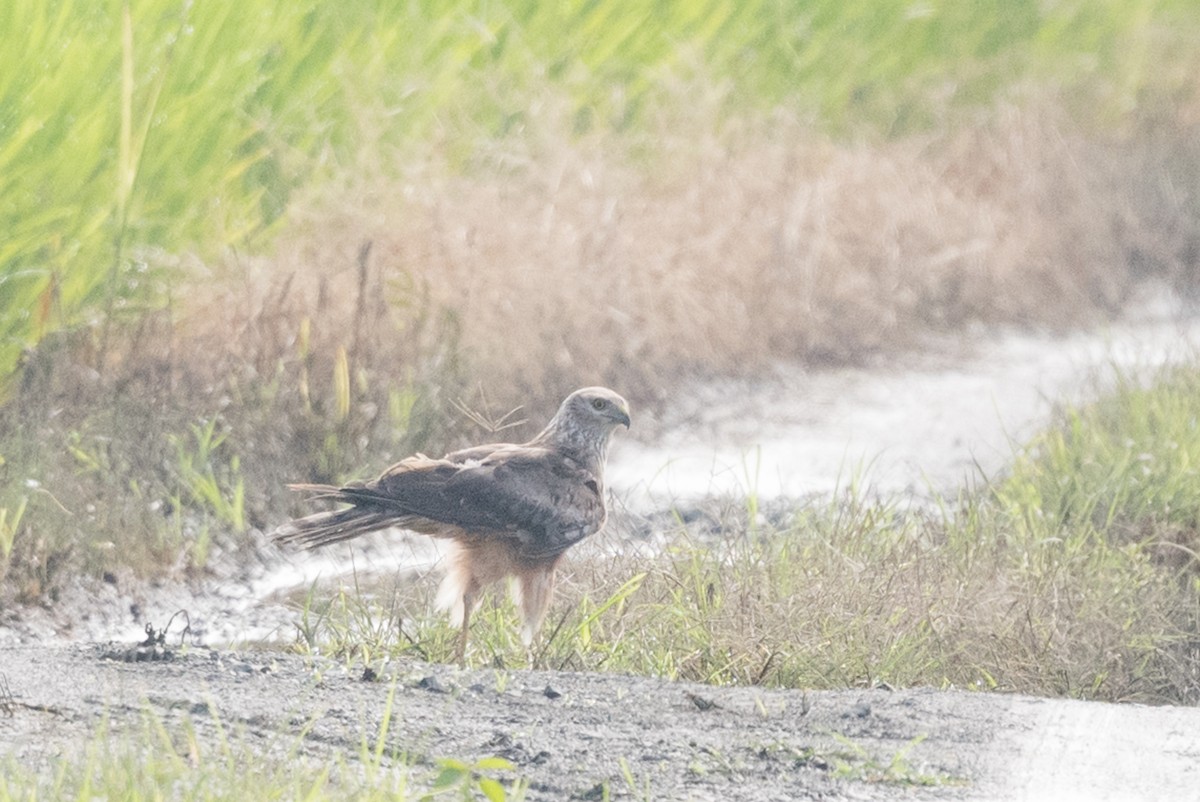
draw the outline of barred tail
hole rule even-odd
[[[366,504],[335,511],[317,513],[294,520],[278,528],[270,537],[279,544],[298,546],[307,549],[313,549],[348,540],[393,525],[399,517],[394,510],[383,509]],[[365,500],[352,492],[348,493],[337,487],[325,485],[290,485],[290,489],[313,492],[313,498],[337,500],[352,504],[360,504]]]

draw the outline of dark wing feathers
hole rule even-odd
[[[566,550],[571,545],[598,530],[605,521],[605,510],[596,478],[572,460],[554,452],[538,450],[541,453],[516,453],[459,470],[446,484],[446,494],[456,507],[456,517],[464,528],[503,529],[514,533],[521,542],[525,556],[551,556]]]
[[[520,446],[482,446],[456,452],[440,460],[417,455],[394,465],[373,481],[336,488],[323,485],[292,485],[296,489],[313,493],[315,498],[333,499],[353,505],[349,509],[306,517],[281,530],[278,539],[315,547],[393,525],[413,529],[427,534],[458,537],[512,537],[525,558],[551,557],[598,530],[606,519],[597,478],[573,460],[549,449]]]

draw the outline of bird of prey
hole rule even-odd
[[[629,405],[620,395],[604,387],[587,387],[569,394],[546,427],[526,444],[488,444],[455,451],[437,460],[418,453],[388,468],[377,479],[340,486],[308,484],[289,485],[292,489],[351,505],[340,510],[316,513],[287,523],[274,533],[275,541],[311,549],[343,541],[380,529],[398,527],[450,541],[446,574],[438,591],[437,607],[449,611],[452,624],[462,626],[458,646],[459,662],[464,658],[470,617],[486,586],[505,577],[514,577],[513,596],[522,618],[522,639],[528,648],[541,625],[553,593],[556,566],[569,547],[600,530],[606,521],[604,470],[611,435],[618,426],[630,426]]]

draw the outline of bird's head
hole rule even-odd
[[[576,391],[565,399],[560,410],[570,410],[571,415],[581,421],[601,429],[614,429],[618,424],[629,428],[631,422],[628,403],[623,397],[611,390],[603,387],[588,387]]]
[[[603,460],[606,454],[609,437],[618,426],[630,427],[630,417],[628,401],[612,390],[602,387],[587,387],[574,392],[563,401],[557,413],[538,439],[552,441],[560,447],[565,447],[577,452],[585,452]]]

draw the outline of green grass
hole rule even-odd
[[[5,581],[5,597],[25,601],[53,597],[70,576],[126,573],[156,574],[169,565],[193,571],[203,570],[215,545],[226,551],[244,541],[248,523],[238,456],[223,441],[227,433],[217,418],[189,423],[186,416],[130,404],[68,429],[31,431],[22,427],[22,416],[11,408],[2,416],[13,428],[3,442],[5,469],[18,478],[0,491],[0,579]]]
[[[852,493],[773,515],[770,526],[754,526],[742,507],[731,506],[718,516],[715,530],[675,525],[670,547],[655,556],[577,557],[534,656],[535,664],[556,669],[613,670],[717,683],[828,689],[872,685],[958,687],[1120,701],[1200,702],[1200,536],[1196,523],[1200,508],[1195,471],[1200,459],[1200,374],[1194,367],[1169,370],[1149,390],[1123,380],[1109,398],[1063,413],[1063,420],[1020,453],[1008,474],[935,510],[911,511],[892,500],[873,500]],[[307,603],[321,609],[302,644],[356,662],[401,653],[439,661],[453,660],[454,634],[443,622],[425,616],[430,588],[401,587],[339,595],[332,605],[317,593]],[[526,665],[508,601],[473,618],[471,660],[477,664]]]
[[[1115,393],[1088,407],[1066,411],[1062,424],[1035,439],[1016,461],[1007,480],[996,488],[996,500],[1019,522],[1022,538],[1048,543],[1065,530],[1119,544],[1131,543],[1154,549],[1163,561],[1184,565],[1200,559],[1200,429],[1198,425],[1200,381],[1194,368],[1167,370],[1151,387],[1142,387],[1122,376]]]
[[[203,715],[166,719],[147,711],[127,722],[104,721],[86,744],[71,745],[38,767],[17,765],[12,760],[0,765],[0,801],[45,799],[66,800],[121,799],[130,802],[168,798],[180,800],[242,800],[250,788],[257,800],[379,800],[484,799],[494,802],[524,798],[524,784],[519,780],[505,784],[496,778],[515,770],[511,763],[499,758],[484,758],[471,764],[452,759],[437,759],[436,766],[414,765],[404,753],[388,743],[394,692],[389,694],[377,731],[364,737],[356,755],[336,753],[317,760],[303,752],[308,726],[297,733],[267,733],[255,738],[224,722],[212,702],[196,706],[208,708]]]
[[[942,125],[960,109],[982,109],[1029,83],[1059,86],[1091,123],[1112,124],[1185,98],[1194,89],[1188,43],[1200,24],[1189,1],[1152,2],[915,4],[906,0],[834,2],[567,3],[383,2],[376,0],[223,3],[70,1],[59,3],[9,3],[0,13],[0,227],[0,380],[8,388],[23,351],[55,331],[83,332],[92,343],[94,365],[104,366],[111,328],[161,305],[184,254],[267,243],[298,188],[419,158],[431,141],[454,168],[468,170],[499,141],[536,137],[546,117],[563,117],[577,135],[602,130],[647,145],[658,126],[693,109],[697,85],[714,88],[725,116],[782,105],[826,131],[896,135]]]
[[[906,744],[884,762],[871,756],[863,747],[847,737],[834,733],[833,737],[842,747],[841,751],[829,755],[834,776],[843,779],[888,785],[907,786],[925,786],[967,785],[966,780],[939,772],[935,773],[912,766],[909,757],[911,751],[924,740],[926,736],[919,736]]]

